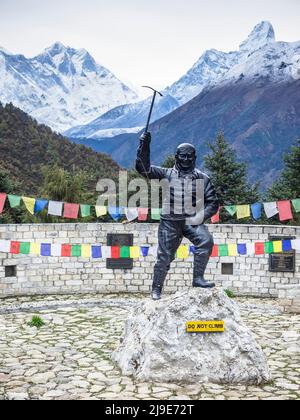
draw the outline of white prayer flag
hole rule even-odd
[[[271,218],[279,213],[279,211],[277,207],[277,203],[275,202],[271,202],[267,203],[264,203],[264,208],[267,218]]]
[[[107,258],[111,258],[111,247],[109,246],[102,246],[102,257],[103,259]]]
[[[52,244],[51,249],[51,256],[58,257],[60,257],[62,254],[62,245],[60,244]]]
[[[0,252],[5,253],[9,253],[10,251],[10,241],[6,240],[2,240],[4,241],[0,241]]]
[[[49,215],[58,216],[62,216],[63,208],[63,204],[62,202],[50,201],[49,202],[48,209],[48,213]]]
[[[295,239],[297,240],[293,240],[291,241],[292,245],[292,249],[297,251],[300,252],[300,239]]]
[[[255,255],[255,244],[253,243],[248,243],[246,244],[247,248],[247,255],[252,256],[250,255]]]
[[[157,257],[158,250],[158,246],[154,246],[152,247],[151,247],[149,251],[149,255],[151,255],[155,257]]]
[[[138,209],[136,208],[125,208],[124,211],[125,209],[125,214],[128,221],[131,222],[137,219],[138,217]]]

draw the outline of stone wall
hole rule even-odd
[[[0,297],[15,295],[68,293],[107,292],[149,292],[152,281],[152,273],[155,259],[153,255],[135,260],[133,270],[113,270],[107,269],[105,260],[95,259],[51,257],[23,256],[0,253]],[[98,224],[52,224],[30,225],[0,225],[0,239],[30,242],[80,244],[99,244],[106,245],[107,233],[134,233],[134,245],[149,245],[154,248],[157,244],[157,224]],[[246,256],[218,258],[211,258],[207,272],[207,280],[213,280],[219,285],[234,292],[239,295],[248,295],[260,297],[278,297],[278,288],[282,285],[300,284],[300,257],[298,252],[296,256],[296,273],[273,273],[269,271],[269,256]],[[216,244],[235,243],[248,243],[260,241],[268,241],[271,234],[281,237],[290,236],[300,238],[300,227],[233,225],[214,225],[208,227],[214,236]],[[187,260],[177,260],[173,263],[166,282],[165,292],[174,292],[186,287],[190,287],[192,280],[192,257]],[[233,275],[222,275],[222,264],[233,264]],[[5,277],[5,266],[16,266],[16,277]]]
[[[298,284],[296,285],[281,285],[279,288],[279,303],[282,308],[283,308],[284,312],[291,313],[299,313],[300,315],[300,285]]]

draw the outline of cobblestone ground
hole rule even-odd
[[[273,376],[273,382],[264,386],[223,386],[212,384],[186,386],[178,384],[155,383],[136,383],[133,379],[122,376],[110,358],[111,352],[117,347],[128,312],[143,296],[108,295],[86,296],[79,297],[53,296],[46,297],[5,299],[0,301],[0,399],[40,399],[44,400],[61,399],[112,399],[116,400],[137,399],[164,399],[168,400],[189,399],[298,399],[300,395],[300,315],[283,315],[275,301],[242,298],[238,299],[244,320],[253,332],[266,353]],[[33,315],[39,315],[46,325],[39,329],[27,326]]]

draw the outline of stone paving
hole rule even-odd
[[[273,377],[272,383],[262,386],[224,386],[213,384],[198,384],[192,385],[157,383],[136,383],[133,379],[122,376],[110,358],[111,352],[117,347],[128,312],[131,307],[147,297],[139,295],[85,295],[83,296],[59,296],[12,298],[0,300],[0,399],[17,400],[28,399],[51,400],[69,399],[138,400],[193,400],[214,399],[218,400],[243,399],[287,399],[292,400],[300,398],[300,315],[283,314],[277,304],[276,300],[240,298],[236,299],[240,305],[243,319],[253,332],[267,356]],[[33,315],[39,315],[46,324],[39,329],[27,325]]]

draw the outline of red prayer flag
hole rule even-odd
[[[111,258],[115,259],[119,259],[120,257],[120,247],[112,246],[111,249]]]
[[[279,217],[282,222],[284,221],[291,220],[293,219],[293,215],[290,201],[278,201],[277,204],[279,212]]]
[[[4,207],[7,196],[7,194],[5,193],[0,193],[0,214],[2,214]]]
[[[265,253],[265,244],[263,243],[255,243],[255,255],[264,255]]]
[[[65,203],[64,206],[64,217],[70,219],[77,219],[78,217],[80,206],[79,204],[75,204]]]
[[[138,208],[138,221],[147,221],[149,210],[146,208]]]
[[[72,246],[73,245],[63,244],[61,248],[61,256],[64,257],[71,257]]]
[[[220,212],[221,208],[220,207],[216,215],[211,218],[211,221],[213,224],[221,222],[220,221]]]
[[[10,253],[13,254],[20,254],[20,242],[12,241],[10,247]]]
[[[219,256],[219,252],[218,249],[219,251],[218,245],[214,245],[213,250],[211,256],[212,257],[217,257]]]

